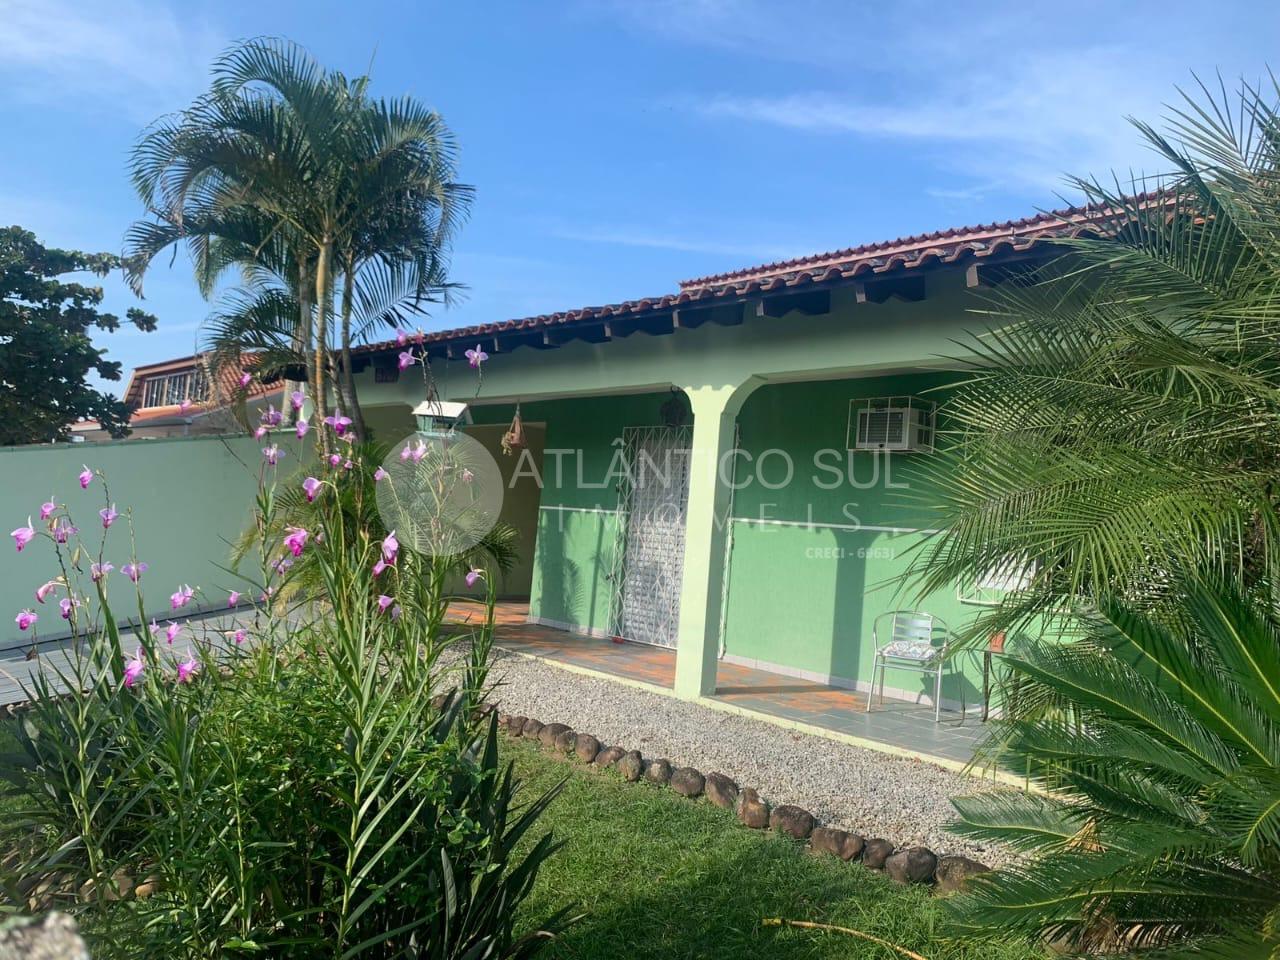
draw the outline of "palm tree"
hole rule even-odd
[[[1039,786],[1040,794],[1000,793],[956,800],[959,833],[1012,845],[1027,856],[1016,867],[993,874],[953,906],[963,936],[1044,935],[1073,950],[1112,954],[1148,951],[1163,957],[1273,958],[1280,955],[1280,578],[1280,122],[1272,89],[1186,96],[1163,133],[1142,122],[1136,127],[1172,172],[1125,188],[1075,180],[1093,207],[1095,234],[1065,242],[1062,256],[1023,282],[1000,287],[985,314],[989,327],[960,359],[970,374],[947,403],[953,445],[930,468],[933,495],[941,494],[942,531],[918,555],[915,568],[926,591],[1013,567],[1028,581],[970,629],[971,639],[1030,622],[1058,644],[1023,639],[1006,649],[1013,691],[980,756]]]
[[[978,842],[1008,844],[1024,855],[1017,866],[986,876],[951,906],[959,937],[1000,940],[1015,935],[1044,937],[1069,950],[1093,956],[1150,952],[1163,957],[1273,960],[1280,952],[1280,622],[1270,598],[1251,598],[1224,580],[1180,583],[1175,618],[1156,619],[1126,600],[1101,599],[1096,612],[1080,621],[1085,635],[1078,643],[1023,646],[1009,658],[1022,694],[1033,699],[1070,701],[1072,710],[1010,717],[995,723],[1001,766],[1018,777],[1027,776],[1043,793],[1007,791],[954,800],[961,818],[953,830]]]
[[[225,269],[237,267],[260,285],[283,287],[297,303],[296,349],[305,359],[316,414],[326,415],[330,381],[357,417],[359,410],[351,371],[352,313],[367,266],[393,274],[396,289],[410,291],[412,310],[452,289],[445,276],[449,243],[470,202],[470,188],[455,182],[456,146],[439,116],[410,99],[371,100],[367,80],[324,70],[301,48],[285,41],[258,39],[234,47],[214,63],[212,89],[181,114],[161,120],[142,135],[132,154],[133,179],[151,217],[134,225],[126,241],[136,287],[155,256],[175,243],[187,242],[203,290],[209,291]],[[345,307],[335,331],[334,303],[340,295]],[[334,334],[338,334],[340,362],[333,357]]]
[[[1246,87],[1237,98],[1186,99],[1164,134],[1141,122],[1136,127],[1173,172],[1122,191],[1095,180],[1074,180],[1093,205],[1096,235],[1063,242],[1064,255],[1025,282],[999,287],[985,316],[990,330],[974,338],[961,361],[970,374],[945,406],[953,446],[931,465],[931,494],[939,497],[944,531],[916,560],[924,589],[944,588],[1008,564],[1031,574],[1029,587],[975,627],[975,636],[1104,592],[1156,599],[1179,571],[1203,569],[1206,559],[1219,569],[1238,571],[1248,582],[1275,583],[1280,553],[1280,338],[1280,119],[1263,93]]]

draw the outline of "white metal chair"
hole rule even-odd
[[[951,638],[950,631],[941,619],[927,612],[911,610],[897,610],[880,614],[873,623],[873,645],[876,651],[873,668],[871,689],[868,694],[866,712],[870,712],[875,693],[877,670],[879,674],[880,700],[884,701],[885,671],[887,666],[914,671],[934,676],[935,723],[940,720],[942,676],[947,648]],[[881,633],[887,633],[888,641],[881,645]]]

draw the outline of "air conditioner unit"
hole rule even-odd
[[[917,403],[892,403],[885,405],[863,401],[863,405],[856,408],[856,420],[851,426],[850,448],[856,450],[911,452],[931,452],[933,448],[934,418],[933,406]]]

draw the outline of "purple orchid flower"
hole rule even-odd
[[[177,669],[177,680],[179,684],[184,684],[189,683],[200,669],[200,665],[193,655],[189,655],[188,659],[178,664]]]
[[[275,409],[273,405],[269,403],[262,413],[260,418],[260,422],[268,426],[273,427],[280,425],[283,420],[283,415],[281,411]]]
[[[232,591],[229,593],[227,607],[229,608],[233,608],[237,606],[241,598],[241,593],[236,591]]]
[[[93,471],[85,465],[82,465],[83,469],[78,478],[80,485],[82,489],[87,489],[93,478]]]
[[[238,628],[233,635],[233,640],[237,646],[243,645],[247,638],[247,631],[243,628]]]
[[[490,357],[482,348],[478,343],[475,348],[465,351],[465,355],[468,361],[470,367],[477,369]]]
[[[161,627],[157,623],[154,617],[149,625],[149,629],[152,637],[156,637],[161,631]]]
[[[132,688],[142,676],[145,669],[142,650],[139,648],[134,658],[126,662],[124,669],[124,684],[126,688]]]
[[[264,425],[260,425],[254,429],[253,436],[255,440],[260,440],[268,434],[268,428]]]
[[[476,475],[470,469],[464,468],[461,473],[461,479],[466,483],[470,483],[474,481]]]
[[[42,504],[40,508],[39,514],[42,521],[47,520],[55,512],[57,505],[52,496],[49,500]]]
[[[379,576],[387,569],[388,565],[383,559],[379,558],[375,563],[372,569],[372,573],[375,578]]]
[[[169,621],[165,630],[166,643],[171,646],[180,634],[182,629],[181,625],[173,621]]]
[[[377,599],[377,603],[381,612],[386,612],[388,608],[392,606],[395,602],[393,597],[385,595],[380,595]]]
[[[193,402],[188,398],[184,398],[179,405],[179,412],[183,414],[187,413],[193,405]]]
[[[332,428],[338,436],[342,436],[353,422],[349,417],[343,416],[340,410],[335,410],[334,415],[324,418],[324,423]]]
[[[56,542],[60,544],[66,544],[70,537],[78,533],[78,529],[67,522],[63,522],[54,527],[53,532],[53,536]]]
[[[289,534],[284,540],[284,545],[292,554],[295,558],[301,556],[306,544],[309,534],[307,530],[303,528],[293,527],[288,527]]]
[[[275,564],[275,570],[278,575],[282,575],[293,565],[294,560],[291,556],[285,555]]]
[[[301,391],[293,391],[290,395],[290,401],[293,410],[298,411],[302,410],[306,399],[305,393]]]
[[[20,631],[27,631],[38,619],[38,615],[30,609],[22,609],[14,619]]]
[[[329,465],[335,468],[339,466],[342,461],[341,455],[337,454],[333,454],[328,457]]]
[[[36,589],[35,594],[37,602],[43,604],[50,593],[60,585],[61,581],[56,579],[48,581]]]
[[[312,476],[308,476],[303,482],[302,486],[305,493],[307,502],[313,502],[322,487],[322,481]]]
[[[171,604],[171,609],[176,610],[181,608],[194,599],[194,590],[188,585],[183,584],[170,598]]]
[[[376,483],[390,476],[380,465],[375,471],[373,475],[374,482]]]
[[[274,444],[269,447],[263,448],[262,453],[267,463],[271,465],[277,465],[279,458],[286,455],[286,452],[279,449],[278,445]]]
[[[10,534],[14,539],[16,547],[16,551],[20,553],[35,536],[35,531],[29,516],[27,526],[14,529]]]
[[[398,346],[402,347],[406,345],[408,341],[408,333],[402,329],[396,329],[396,342]]]
[[[389,564],[395,564],[400,545],[393,529],[384,539],[381,546],[382,558]]]
[[[400,371],[404,371],[416,362],[416,358],[411,351],[401,351],[398,355],[398,366]]]
[[[252,381],[252,376],[249,372],[245,371],[240,376],[238,380],[239,387],[242,389],[247,389]]]
[[[354,468],[354,461],[348,459],[343,462],[343,469],[349,471]]]
[[[93,582],[98,582],[105,578],[114,568],[114,564],[107,562],[91,564],[91,570],[90,575]]]
[[[118,512],[115,508],[114,504],[109,505],[111,506],[99,510],[99,515],[102,521],[103,527],[105,529],[109,528],[119,516]]]
[[[400,605],[396,604],[391,608],[390,615],[392,621],[398,621],[402,612]]]
[[[148,564],[144,562],[130,562],[121,567],[121,572],[135,583],[139,582],[142,575],[148,568]]]
[[[71,616],[74,607],[79,605],[79,601],[69,597],[59,600],[60,615],[62,619],[69,620]]]
[[[306,417],[298,420],[295,426],[295,431],[297,438],[301,439],[305,437],[311,427]]]
[[[477,582],[486,578],[483,570],[472,567],[464,577],[467,587],[474,587]]]

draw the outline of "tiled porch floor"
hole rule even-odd
[[[881,744],[893,749],[926,755],[955,763],[967,763],[986,730],[976,715],[943,710],[942,722],[935,725],[931,707],[887,699],[867,714],[865,694],[721,661],[717,674],[717,689],[713,699],[727,705]],[[496,643],[510,651],[669,689],[674,685],[675,650],[632,643],[619,643],[526,622],[528,607],[526,603],[505,602],[498,605]],[[450,616],[460,620],[476,613],[475,608],[460,604]]]

